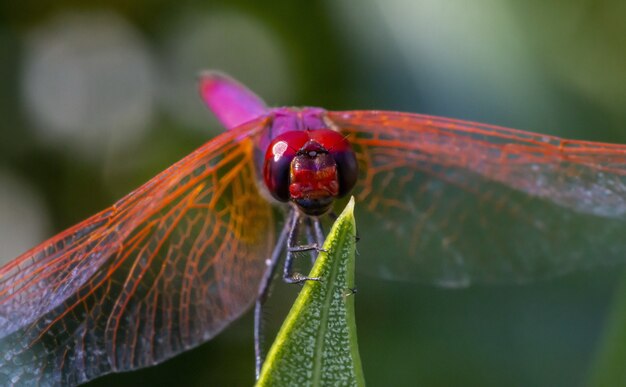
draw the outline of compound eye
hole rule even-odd
[[[348,144],[346,148],[330,151],[335,161],[337,166],[339,185],[338,197],[342,197],[348,194],[352,190],[356,183],[358,176],[358,163],[354,152]]]
[[[329,150],[329,154],[333,157],[337,165],[339,188],[338,197],[342,197],[346,195],[352,190],[356,183],[358,176],[358,165],[356,156],[348,140],[340,133],[327,129],[312,131],[310,136],[324,146],[324,148]]]
[[[286,202],[290,199],[289,191],[290,179],[290,165],[296,154],[308,140],[306,133],[302,131],[285,132],[277,137],[271,142],[265,155],[263,176],[266,186],[273,197],[279,201]]]

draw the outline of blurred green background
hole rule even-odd
[[[626,1],[497,1],[376,0],[278,1],[106,1],[6,1],[0,4],[0,260],[6,260],[108,205],[220,132],[220,127],[203,106],[197,94],[196,75],[202,69],[220,69],[247,84],[272,105],[308,105],[336,109],[389,109],[447,116],[580,139],[626,143]],[[461,290],[448,290],[358,276],[357,321],[364,372],[369,385],[478,386],[568,386],[585,384],[591,373],[621,275],[615,268],[599,268],[522,286],[479,286]],[[92,385],[251,385],[253,381],[252,319],[248,314],[216,339],[154,368],[97,379]],[[274,332],[290,305],[295,289],[278,285],[267,318]]]

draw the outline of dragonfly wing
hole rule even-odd
[[[3,337],[32,322],[62,302],[79,288],[120,244],[117,233],[110,229],[106,231],[114,210],[107,209],[43,243],[0,268],[0,337]]]
[[[260,119],[219,136],[168,169],[105,211],[38,247],[0,270],[0,315],[3,320],[18,321],[4,326],[0,340],[0,384],[52,384],[75,385],[109,372],[127,370],[155,364],[213,337],[248,308],[255,299],[260,278],[274,243],[274,226],[272,210],[255,185],[256,176],[253,164],[253,140],[265,126],[267,119]],[[30,311],[17,312],[21,307]]]
[[[363,244],[369,258],[383,276],[431,282],[449,286],[463,286],[475,282],[517,282],[559,274],[575,269],[626,259],[626,240],[623,236],[626,224],[626,146],[566,140],[544,135],[444,118],[393,112],[353,111],[328,113],[329,120],[347,135],[357,153],[360,171],[359,183],[355,189],[357,200],[366,211],[359,228]],[[391,241],[381,248],[380,234]]]

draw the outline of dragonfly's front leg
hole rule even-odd
[[[323,244],[323,240],[320,245],[320,241],[315,237],[314,232],[312,217],[306,217],[304,221],[305,225],[305,234],[306,240],[309,245],[318,244],[318,246]],[[313,265],[317,258],[317,252],[311,249],[310,254],[311,265]]]
[[[321,247],[325,240],[325,235],[322,226],[321,221],[319,217],[315,217],[314,219],[313,217],[313,224],[316,238]],[[337,219],[337,215],[333,212],[332,212],[328,214],[331,219],[333,222]]]
[[[323,250],[319,247],[323,244],[323,240],[320,244],[318,237],[318,242],[309,243],[312,239],[311,221],[309,218],[304,219],[305,233],[308,244],[304,245],[298,244],[298,239],[300,232],[300,222],[296,222],[295,227],[290,231],[287,243],[287,249],[286,258],[283,270],[283,280],[287,283],[301,283],[308,280],[317,280],[320,278],[307,277],[300,273],[293,272],[293,262],[297,252],[310,252],[314,254]]]

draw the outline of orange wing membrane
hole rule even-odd
[[[211,338],[246,310],[255,299],[259,282],[265,267],[264,261],[274,246],[274,225],[271,207],[259,194],[253,162],[253,142],[268,120],[261,118],[217,137],[109,208],[26,253],[0,270],[0,384],[76,384],[113,371],[129,370],[158,363]]]
[[[357,200],[367,211],[359,225],[362,247],[369,254],[362,256],[362,267],[372,265],[383,276],[437,283],[446,286],[463,286],[473,282],[515,282],[555,275],[577,269],[626,259],[626,240],[623,236],[626,225],[626,146],[560,139],[555,137],[457,120],[413,114],[378,111],[328,112],[329,120],[347,136],[357,154],[360,174],[355,191]],[[379,235],[392,239],[393,252],[380,248]]]

